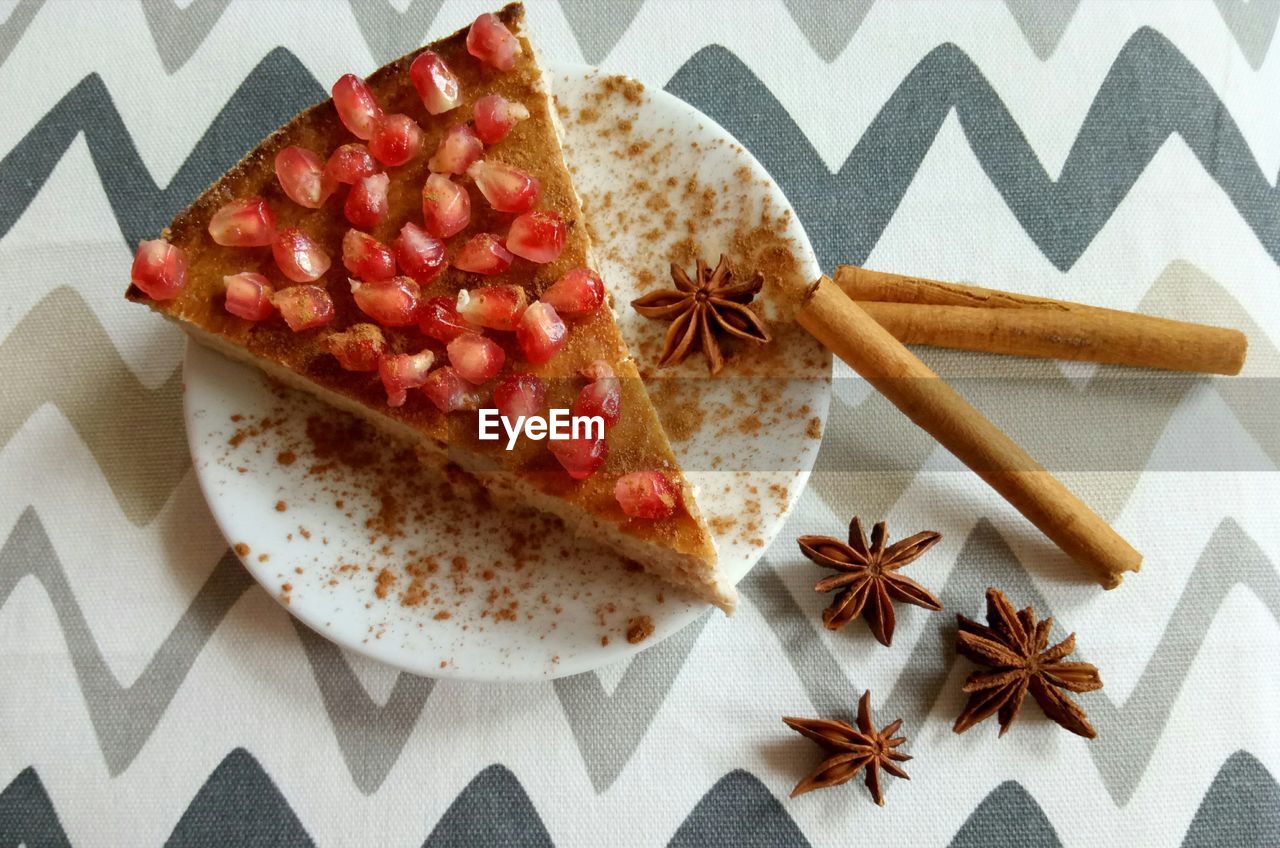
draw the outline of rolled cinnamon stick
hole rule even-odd
[[[1245,359],[1248,339],[1238,330],[1185,322],[1057,300],[880,272],[851,266],[839,266],[835,279],[840,288],[901,342],[1006,354],[1088,361],[1204,373],[1239,374]]]
[[[960,396],[825,275],[807,288],[793,293],[800,304],[796,321],[874,386],[899,409],[981,477],[1074,560],[1086,568],[1105,589],[1120,585],[1124,572],[1140,570],[1142,556],[1024,450]]]

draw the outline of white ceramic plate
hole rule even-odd
[[[184,364],[186,424],[198,478],[219,526],[256,579],[304,623],[336,643],[415,674],[483,680],[538,680],[582,672],[618,661],[669,637],[708,608],[660,584],[592,544],[567,539],[543,518],[475,505],[473,499],[431,487],[404,461],[361,468],[315,456],[315,441],[307,436],[308,419],[333,415],[311,399],[270,386],[257,372],[190,343]],[[640,318],[627,304],[642,292],[668,284],[667,263],[697,251],[708,258],[771,249],[758,234],[768,229],[787,240],[797,272],[812,280],[820,273],[810,246],[785,198],[761,166],[720,127],[682,101],[661,91],[643,91],[585,67],[556,67],[552,75],[565,131],[566,151],[595,232],[600,270],[610,286],[622,331],[648,378],[673,443],[717,540],[722,566],[735,582],[748,572],[780,529],[812,468],[828,406],[830,359],[811,339],[779,319],[767,298],[762,306],[776,337],[773,345],[740,351],[718,379],[709,380],[700,358],[660,372],[653,368],[666,324]],[[645,615],[654,623],[652,635],[635,645],[625,638],[630,622]]]

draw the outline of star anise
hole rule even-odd
[[[739,339],[761,344],[769,342],[771,338],[762,320],[747,306],[762,289],[764,282],[763,273],[757,272],[746,282],[737,282],[726,256],[722,255],[714,271],[701,259],[697,259],[696,278],[691,280],[683,269],[672,262],[671,273],[676,288],[652,292],[632,301],[632,305],[643,317],[672,321],[666,336],[659,364],[664,367],[678,365],[692,352],[701,349],[713,376],[722,369],[724,362],[718,334],[722,332]]]
[[[894,737],[903,720],[897,719],[879,731],[875,730],[870,713],[870,696],[867,690],[858,702],[857,729],[842,721],[783,717],[784,723],[821,746],[831,754],[813,772],[798,783],[791,793],[791,798],[816,789],[840,785],[850,780],[865,768],[865,782],[877,804],[884,806],[880,775],[881,769],[899,778],[910,778],[896,763],[908,761],[911,757],[894,749],[906,742],[906,736]]]
[[[824,625],[831,630],[837,630],[862,613],[876,639],[885,646],[890,646],[895,627],[894,599],[935,611],[942,609],[941,602],[923,586],[897,572],[915,560],[941,539],[941,535],[931,531],[920,532],[886,547],[886,526],[883,521],[873,526],[870,545],[857,516],[851,520],[848,544],[827,536],[802,536],[797,541],[805,556],[819,565],[836,570],[840,574],[817,581],[814,588],[819,592],[841,591],[823,612]]]
[[[990,670],[971,673],[962,688],[971,696],[952,730],[961,733],[997,712],[1001,737],[1017,717],[1028,691],[1039,704],[1046,716],[1071,732],[1089,738],[1097,737],[1082,708],[1059,690],[1081,693],[1100,689],[1103,685],[1096,667],[1085,662],[1063,662],[1075,649],[1075,633],[1046,650],[1053,619],[1049,618],[1037,623],[1032,607],[1017,611],[1002,592],[990,587],[986,594],[988,627],[958,615],[957,652]]]

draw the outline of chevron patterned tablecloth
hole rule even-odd
[[[1017,515],[860,381],[839,378],[818,469],[786,529],[745,582],[737,616],[710,615],[626,665],[536,686],[475,685],[413,678],[349,655],[300,627],[248,577],[215,529],[191,471],[180,414],[181,334],[120,298],[133,250],[245,151],[349,70],[362,72],[475,18],[478,0],[0,0],[0,769],[0,845],[674,845],[1243,846],[1280,845],[1280,674],[1280,426],[1280,214],[1279,3],[1272,0],[899,2],[887,0],[567,0],[531,3],[532,26],[550,60],[599,64],[679,95],[724,125],[767,166],[793,202],[826,268],[843,261],[1241,328],[1250,336],[1250,360],[1241,378],[1209,378],[930,351],[925,359],[1068,482],[1147,555],[1143,571],[1109,594],[1089,585]],[[1079,634],[1078,658],[1098,664],[1107,688],[1081,698],[1100,734],[1092,743],[1058,730],[1034,707],[1000,740],[993,722],[953,735],[968,664],[954,659],[954,611],[977,616],[989,584]],[[892,650],[877,645],[861,623],[827,633],[798,533],[840,534],[851,515],[887,522],[894,537],[930,527],[945,537],[910,573],[940,594],[946,613],[903,608]],[[780,723],[781,715],[848,716],[867,688],[878,719],[904,718],[911,782],[890,780],[883,810],[857,784],[787,800],[818,751]]]

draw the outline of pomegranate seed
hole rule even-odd
[[[275,312],[271,299],[274,292],[267,279],[260,274],[245,272],[239,274],[223,277],[226,290],[225,308],[230,314],[254,322],[265,320]]]
[[[425,51],[415,59],[410,68],[411,80],[428,112],[433,115],[441,114],[455,108],[460,102],[460,88],[458,79],[439,55],[431,51]]]
[[[634,518],[653,519],[663,519],[672,515],[679,500],[678,492],[665,475],[657,471],[641,471],[627,474],[619,478],[615,485],[615,496],[624,513]]]
[[[295,332],[312,329],[326,325],[332,320],[334,313],[333,303],[327,291],[321,287],[310,285],[301,285],[283,289],[275,293],[271,301],[280,312],[288,326]]]
[[[465,188],[453,182],[446,176],[439,174],[432,174],[426,181],[423,188],[423,203],[424,225],[428,233],[437,238],[447,238],[459,232],[468,225],[471,215],[471,205],[469,195]]]
[[[482,142],[467,124],[453,124],[441,140],[435,153],[428,162],[428,168],[434,173],[462,174],[483,155],[484,150]]]
[[[325,166],[325,177],[333,184],[351,185],[364,177],[377,173],[378,167],[365,144],[349,143],[341,146],[334,151]]]
[[[315,209],[321,207],[333,191],[333,186],[324,179],[325,163],[315,152],[296,146],[289,146],[281,150],[277,155],[275,161],[275,173],[284,192],[294,202],[306,208]]]
[[[612,373],[611,368],[609,375],[600,377],[587,384],[581,391],[572,408],[571,413],[573,417],[601,417],[608,428],[615,426],[620,419],[621,383]]]
[[[581,480],[591,476],[604,462],[608,454],[608,446],[604,437],[598,438],[573,438],[562,440],[549,440],[548,445],[549,449],[569,475],[576,480]]]
[[[477,408],[479,400],[475,393],[452,366],[444,366],[431,373],[422,387],[424,393],[433,404],[443,413],[466,409]]]
[[[434,297],[425,301],[421,306],[419,324],[421,330],[425,335],[443,342],[448,343],[463,333],[476,332],[477,328],[466,322],[458,313],[454,299],[445,297]]]
[[[394,167],[404,165],[418,155],[422,149],[424,136],[420,126],[409,116],[401,114],[394,114],[385,117],[378,122],[368,144],[368,148],[373,157],[387,166]]]
[[[510,266],[515,257],[506,248],[498,236],[490,233],[481,233],[474,236],[461,247],[454,257],[453,266],[464,271],[484,275],[493,275],[505,272]]]
[[[506,331],[514,330],[518,325],[523,314],[528,306],[528,298],[523,288],[515,285],[499,285],[459,291],[457,301],[457,309],[462,318],[471,323],[490,329]]]
[[[517,39],[495,14],[488,13],[479,15],[472,25],[467,36],[466,43],[468,52],[483,63],[502,71],[509,71],[515,66],[515,57],[522,53],[522,47]]]
[[[274,236],[276,221],[274,214],[263,198],[252,196],[231,201],[216,211],[210,220],[208,230],[215,243],[223,246],[240,247],[254,247],[270,245]]]
[[[362,140],[369,140],[373,135],[376,124],[382,118],[383,112],[372,92],[363,80],[351,74],[346,74],[335,83],[331,92],[339,118],[347,129]]]
[[[501,415],[513,421],[521,416],[529,417],[540,413],[543,408],[545,399],[545,385],[539,377],[531,374],[509,374],[501,379],[493,391],[493,403]]]
[[[408,223],[403,226],[395,243],[395,254],[400,266],[405,273],[419,283],[425,285],[437,276],[447,263],[445,246],[443,242],[429,235],[426,231],[412,223]]]
[[[385,173],[378,173],[361,179],[351,187],[344,204],[344,212],[347,219],[353,226],[364,230],[372,229],[386,217],[388,210],[388,200],[389,178]]]
[[[603,282],[597,274],[588,268],[577,268],[566,273],[541,295],[540,300],[553,305],[561,316],[572,319],[582,318],[594,312],[602,305],[605,296]]]
[[[328,270],[331,264],[330,256],[307,234],[295,228],[289,228],[279,232],[272,244],[272,251],[277,265],[284,276],[295,282],[312,282],[323,276]]]
[[[504,140],[516,123],[529,117],[529,111],[522,103],[509,101],[500,94],[492,94],[480,99],[474,106],[474,121],[476,135],[487,145],[492,145]]]
[[[382,330],[374,324],[358,323],[350,327],[344,332],[332,334],[326,340],[329,351],[338,361],[340,366],[345,370],[359,372],[369,372],[378,370],[380,360],[385,353],[386,345]]]
[[[361,282],[357,280],[350,280],[351,291],[358,308],[381,325],[387,327],[401,327],[417,324],[421,295],[418,283],[407,277],[397,277],[379,282]]]
[[[141,241],[131,269],[131,282],[151,298],[158,301],[169,300],[177,296],[186,283],[187,261],[183,251],[162,239]]]
[[[379,361],[377,369],[387,395],[388,406],[399,407],[406,403],[408,389],[420,387],[426,383],[431,366],[434,362],[434,353],[428,349],[415,354],[384,355]]]
[[[497,161],[479,160],[466,169],[494,211],[520,213],[528,212],[537,206],[540,196],[540,183],[536,178],[521,170]]]
[[[459,375],[472,384],[479,385],[494,377],[500,370],[505,360],[505,354],[501,347],[492,340],[478,334],[465,333],[448,342],[447,349],[449,361]]]
[[[565,223],[559,214],[553,211],[536,211],[523,214],[513,220],[506,241],[507,248],[514,254],[539,264],[546,264],[558,258],[564,247],[565,231]]]
[[[347,231],[343,239],[343,263],[348,272],[361,280],[370,282],[390,279],[396,275],[396,259],[391,249],[369,235],[354,229]]]
[[[516,330],[516,338],[527,361],[534,364],[541,364],[548,361],[563,348],[567,340],[567,328],[551,305],[538,301],[526,309]]]

